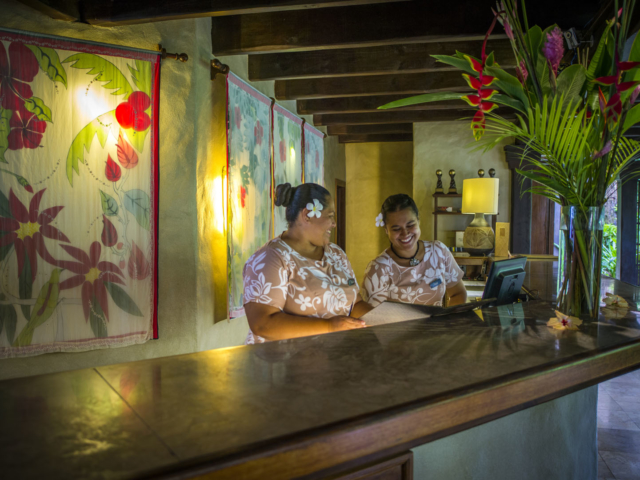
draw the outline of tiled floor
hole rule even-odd
[[[599,385],[598,412],[598,450],[599,454],[598,469],[598,480],[640,480],[640,370],[627,374],[613,379]]]

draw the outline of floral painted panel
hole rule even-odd
[[[76,41],[0,30],[0,358],[114,347],[146,342],[156,334],[157,176],[157,136],[159,57],[155,54]]]
[[[244,265],[251,255],[269,240],[271,228],[271,100],[232,74],[227,75],[228,102],[227,106],[228,124],[228,286],[229,296],[228,300],[229,318],[235,318],[244,314],[243,301],[243,279],[242,272]]]
[[[278,184],[289,183],[293,186],[301,184],[303,180],[302,149],[302,120],[283,108],[276,104],[273,108],[273,143],[274,147],[273,170],[274,181],[272,198],[275,198],[275,190]],[[280,235],[287,227],[284,208],[274,207],[274,236]]]
[[[315,183],[320,185],[324,185],[324,134],[309,124],[304,124],[304,131],[305,156],[304,173],[304,183]]]

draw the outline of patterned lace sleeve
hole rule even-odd
[[[434,246],[440,250],[439,255],[443,260],[444,264],[444,271],[443,273],[446,286],[451,286],[458,282],[464,275],[463,271],[461,270],[452,254],[442,242],[437,241]]]
[[[364,300],[374,307],[389,299],[390,273],[387,268],[376,259],[370,262],[365,272],[362,292]]]
[[[281,257],[275,249],[271,248],[263,248],[255,253],[246,263],[243,270],[244,304],[253,302],[273,306],[283,310],[286,302],[287,286],[289,278],[288,271]]]

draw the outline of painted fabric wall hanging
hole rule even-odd
[[[304,128],[305,157],[304,168],[304,183],[314,183],[324,185],[324,134],[310,125],[305,123]]]
[[[293,186],[301,184],[303,180],[302,159],[302,120],[275,103],[273,110],[273,145],[274,145],[272,198],[275,199],[275,190],[278,184],[289,183]],[[284,208],[274,207],[274,236],[280,235],[287,227]]]
[[[157,176],[158,159],[157,142],[159,55],[72,40],[0,30],[0,358],[111,347],[145,342],[156,334]]]
[[[228,100],[227,104],[228,126],[228,259],[229,319],[244,315],[243,300],[243,281],[242,270],[245,263],[252,254],[269,240],[271,229],[271,100],[232,74],[228,74],[227,79]]]

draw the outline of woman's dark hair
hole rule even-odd
[[[383,221],[386,223],[387,218],[387,213],[391,213],[396,212],[410,208],[415,213],[416,217],[419,217],[418,209],[413,199],[409,195],[403,194],[397,194],[388,197],[384,202],[382,206],[381,212],[383,217]]]
[[[290,226],[294,224],[300,212],[306,207],[308,203],[313,203],[313,199],[317,199],[325,208],[328,204],[328,199],[330,195],[329,191],[322,186],[314,183],[305,183],[293,188],[289,183],[284,183],[276,186],[276,194],[275,205],[286,207],[285,218]]]

